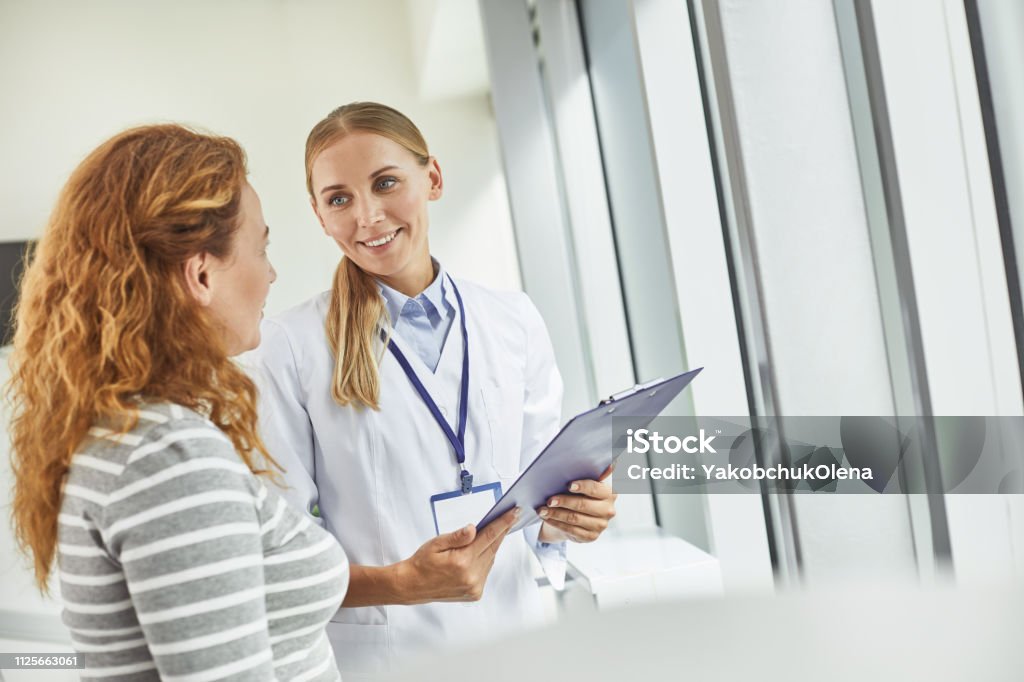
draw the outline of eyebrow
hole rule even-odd
[[[375,171],[369,175],[369,179],[371,180],[382,173],[391,170],[397,169],[399,167],[395,165],[389,165]],[[346,188],[346,185],[342,184],[328,185],[321,189],[320,193],[323,194],[327,192]]]
[[[269,238],[269,236],[270,230],[269,225],[265,225],[264,239],[265,238]]]

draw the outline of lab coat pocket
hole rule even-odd
[[[343,623],[332,620],[327,626],[326,631],[340,669],[344,673],[343,677],[348,681],[350,673],[365,674],[380,674],[388,670],[390,656],[388,638],[388,624]]]
[[[500,478],[513,478],[519,475],[522,436],[523,406],[525,386],[521,383],[498,384],[493,382],[483,385],[482,392],[491,438],[493,467]]]

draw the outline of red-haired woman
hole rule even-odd
[[[247,182],[245,154],[235,141],[170,124],[129,129],[99,146],[72,173],[25,275],[17,314],[10,391],[16,409],[11,428],[16,479],[13,512],[19,544],[33,555],[38,586],[45,592],[55,555],[58,562],[64,621],[86,665],[85,678],[129,676],[133,679],[338,679],[338,673],[324,627],[343,599],[349,566],[334,538],[290,509],[262,478],[276,465],[257,435],[255,386],[229,357],[258,346],[261,311],[275,273],[266,256],[268,233],[257,196]]]

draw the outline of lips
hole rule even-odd
[[[403,228],[399,228],[391,232],[381,234],[376,236],[372,239],[364,240],[360,242],[363,246],[372,250],[376,250],[386,248],[399,234]]]

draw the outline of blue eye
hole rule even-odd
[[[397,184],[397,179],[393,177],[386,177],[380,179],[376,185],[377,190],[386,190],[390,189]]]
[[[329,199],[329,205],[337,207],[345,204],[349,201],[348,197],[338,195]]]

